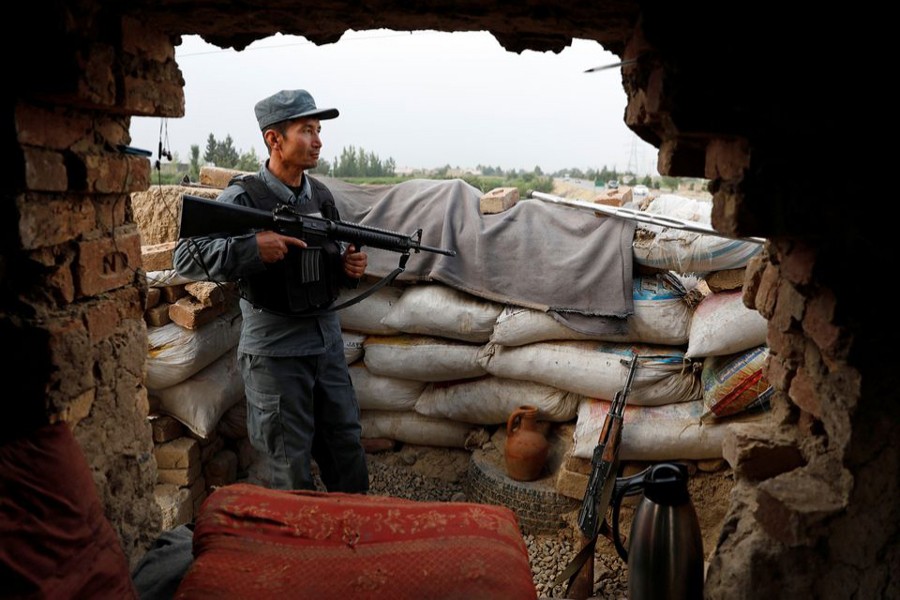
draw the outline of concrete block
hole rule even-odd
[[[162,513],[162,532],[190,522],[193,517],[193,504],[189,490],[173,484],[157,484],[154,490],[155,500]]]
[[[211,321],[218,316],[224,313],[226,309],[225,303],[217,306],[204,306],[190,295],[179,299],[169,306],[169,316],[171,320],[181,326],[191,330],[194,330]]]
[[[163,303],[148,309],[145,311],[144,316],[145,322],[152,327],[159,327],[167,324],[172,321],[169,316],[170,303]],[[159,288],[151,288],[155,290]]]
[[[518,188],[512,187],[503,187],[493,189],[481,197],[480,202],[480,209],[482,214],[494,214],[506,211],[517,203],[519,199],[519,193]]]
[[[157,462],[158,468],[165,469],[185,469],[190,468],[193,463],[199,463],[201,459],[200,447],[196,440],[186,437],[182,437],[156,445],[153,452]]]

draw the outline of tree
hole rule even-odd
[[[310,173],[327,175],[331,174],[332,165],[328,160],[321,158],[318,161],[317,167],[309,170]]]
[[[258,171],[260,167],[261,162],[254,148],[252,148],[247,152],[240,155],[236,167],[238,170],[247,171]]]
[[[203,158],[206,163],[210,163],[222,168],[237,168],[240,161],[240,156],[238,152],[234,147],[232,136],[226,135],[225,141],[218,141],[211,132],[207,140],[206,151]],[[256,166],[251,170],[256,170]]]
[[[207,139],[206,148],[203,158],[205,163],[210,163],[215,164],[215,159],[217,152],[218,142],[212,133],[210,133]]]
[[[199,160],[200,150],[199,145],[190,145],[190,159],[189,176],[192,181],[199,181],[200,177],[199,175],[200,167]]]
[[[373,152],[368,152],[364,149],[348,146],[342,150],[340,157],[336,158],[333,171],[335,177],[377,177],[394,176],[396,168],[395,161],[391,158],[384,162]]]

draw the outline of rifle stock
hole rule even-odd
[[[183,193],[179,236],[183,238],[223,233],[238,234],[258,230],[271,230],[307,241],[327,239],[353,244],[357,249],[367,246],[405,254],[424,251],[455,257],[456,251],[421,244],[421,229],[411,235],[348,222],[301,214],[287,206],[280,207],[271,212],[244,206],[221,202]]]

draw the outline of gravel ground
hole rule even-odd
[[[464,487],[465,471],[459,459],[455,460],[442,457],[444,467],[439,478],[433,466],[428,467],[426,457],[421,451],[417,453],[389,452],[369,455],[370,483],[370,494],[384,495],[420,501],[467,502]],[[572,539],[573,529],[565,528],[556,535],[523,535],[528,552],[538,598],[564,598],[564,586],[553,587],[552,582],[568,564],[578,548],[578,543]],[[593,598],[600,600],[619,600],[627,597],[627,569],[606,540],[601,538],[597,544],[598,550],[595,556],[594,577],[595,581]]]

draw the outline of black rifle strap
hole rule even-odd
[[[392,282],[397,276],[405,270],[403,267],[398,267],[387,276],[378,281],[378,282],[368,289],[360,294],[336,306],[330,308],[329,311],[336,311],[344,309],[361,301],[373,294],[377,290]]]

